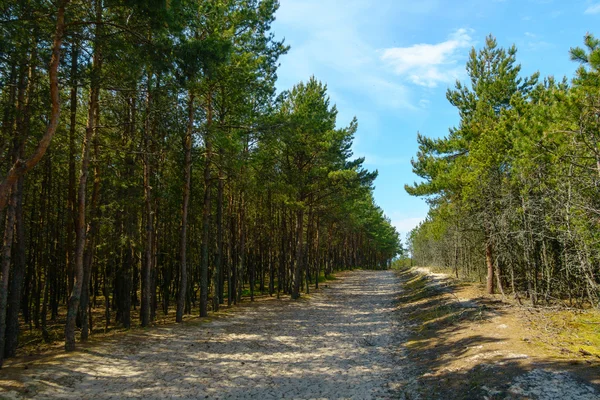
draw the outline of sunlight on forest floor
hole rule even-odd
[[[314,292],[300,301],[276,300],[247,303],[204,321],[190,321],[183,325],[164,325],[95,340],[71,354],[52,352],[42,357],[16,359],[2,373],[0,392],[2,398],[118,399],[125,398],[172,399],[213,398],[288,398],[515,399],[596,399],[600,366],[595,355],[566,350],[561,339],[569,336],[549,322],[558,318],[565,327],[573,327],[590,316],[579,312],[569,319],[559,312],[517,306],[487,295],[476,285],[460,283],[442,274],[426,275],[427,269],[399,271],[355,271],[342,274],[324,290]],[[571,346],[579,346],[572,334]]]
[[[426,398],[452,394],[452,398],[480,398],[484,395],[491,399],[520,398],[549,399],[554,398],[595,399],[599,393],[584,382],[600,385],[600,361],[594,354],[565,350],[567,338],[573,348],[578,348],[585,341],[577,339],[577,334],[586,330],[570,330],[574,325],[571,321],[581,321],[581,315],[595,316],[596,312],[559,311],[541,308],[522,307],[498,296],[487,296],[482,285],[460,282],[440,272],[433,273],[424,267],[399,271],[405,290],[401,297],[401,305],[413,330],[407,341],[408,357],[420,371],[418,392]],[[559,321],[564,328],[559,329],[554,323]]]
[[[294,302],[287,300],[262,302],[242,307],[227,314],[232,318],[217,318],[207,323],[163,326],[147,330],[134,331],[115,340],[108,340],[83,347],[80,352],[67,356],[50,356],[24,366],[14,366],[7,371],[14,379],[14,384],[3,383],[2,387],[15,397],[74,398],[195,398],[207,396],[211,398],[369,398],[390,396],[399,386],[400,378],[406,376],[396,355],[402,331],[396,327],[400,318],[394,318],[396,293],[399,289],[398,279],[392,271],[380,272],[355,271],[335,282],[324,292],[313,293],[309,301]]]

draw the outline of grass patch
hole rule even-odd
[[[318,278],[318,282],[321,283],[323,283],[329,281],[333,281],[338,279],[335,275],[331,274],[329,275],[325,275],[325,273],[321,272]]]
[[[560,340],[566,349],[574,353],[578,353],[585,356],[595,356],[600,358],[600,311],[596,310],[588,310],[579,312],[575,312],[568,310],[563,311],[555,311],[549,317],[556,330]]]
[[[433,286],[429,284],[430,282],[428,276],[417,274],[410,271],[406,270],[401,272],[401,277],[403,280],[404,295],[400,298],[404,302],[417,302],[424,299],[432,298],[441,292]]]

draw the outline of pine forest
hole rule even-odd
[[[2,6],[1,79],[2,167],[5,172],[0,188],[3,228],[0,305],[0,347],[8,358],[16,353],[21,310],[24,324],[40,331],[46,340],[53,340],[47,326],[54,320],[63,323],[66,350],[75,349],[77,330],[84,342],[91,332],[116,326],[148,325],[161,313],[175,313],[179,323],[188,314],[206,316],[224,303],[234,304],[257,293],[298,296],[318,284],[319,276],[357,265],[375,269],[386,268],[399,250],[399,236],[371,196],[377,173],[368,171],[350,150],[358,121],[339,128],[336,107],[330,103],[326,85],[313,77],[274,97],[278,59],[288,48],[268,31],[278,2],[247,0],[191,1],[59,1],[56,5],[43,1],[6,2]],[[91,318],[100,309],[104,318]]]
[[[227,399],[596,400],[600,398],[600,33],[585,30],[600,23],[600,0],[544,1],[274,0],[0,0],[0,399]]]

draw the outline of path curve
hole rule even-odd
[[[217,399],[342,398],[364,399],[397,397],[402,371],[398,356],[401,330],[397,327],[394,303],[401,284],[393,271],[355,271],[343,274],[343,279],[329,282],[329,287],[305,301],[268,301],[236,311],[232,317],[220,318],[208,323],[157,328],[125,335],[116,340],[101,343],[81,352],[51,359],[25,371],[22,377],[31,397],[42,399],[120,399],[125,398],[156,399],[163,398],[184,399],[213,398]]]

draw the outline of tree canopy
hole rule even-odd
[[[358,121],[354,120],[341,128],[324,84],[313,76],[277,96],[275,88],[279,58],[289,48],[269,30],[279,3],[274,0],[162,1],[62,0],[55,2],[30,1],[0,2],[0,148],[1,154],[0,209],[4,218],[0,294],[0,348],[6,357],[16,354],[20,322],[28,323],[47,342],[65,337],[67,351],[96,331],[151,324],[159,313],[175,313],[178,322],[191,313],[203,316],[225,303],[234,304],[257,293],[299,296],[326,275],[347,267],[386,268],[401,249],[398,234],[373,199],[373,183],[378,173],[365,170],[362,159],[353,157],[351,148]]]
[[[588,34],[584,41],[586,48],[571,48],[571,59],[582,64],[571,82],[548,77],[539,83],[539,73],[524,78],[516,61],[516,48],[501,49],[493,37],[487,37],[484,48],[471,50],[467,67],[470,83],[457,82],[455,88],[448,91],[448,99],[460,115],[460,125],[441,138],[433,139],[419,135],[419,152],[413,162],[414,171],[423,181],[405,187],[409,194],[429,197],[430,209],[427,219],[411,233],[409,246],[418,263],[441,265],[454,270],[456,274],[482,279],[487,274],[488,292],[510,290],[520,298],[524,295],[534,303],[566,299],[572,303],[598,305],[600,298],[600,278],[598,244],[598,181],[600,174],[597,121],[599,77],[599,40]]]

